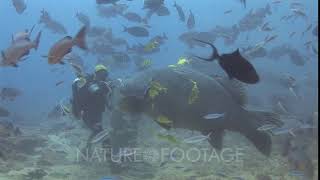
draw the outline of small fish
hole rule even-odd
[[[92,139],[90,142],[93,144],[96,144],[102,141],[109,135],[110,131],[105,129],[106,130],[104,130],[99,133],[94,137]]]
[[[317,56],[318,54],[318,50],[313,44],[312,46],[312,50]]]
[[[267,131],[271,130],[275,128],[277,128],[277,126],[273,124],[266,124],[256,129],[259,131]]]
[[[289,36],[291,39],[296,33],[296,32],[292,32]]]
[[[307,14],[306,16],[305,12],[301,11],[303,10],[297,9],[291,9],[293,13],[294,13],[298,16],[300,16],[304,18],[307,18]]]
[[[276,129],[272,129],[271,132],[272,134],[277,136],[280,135],[289,134],[293,136],[294,137],[296,137],[296,135],[295,135],[293,130],[295,129],[293,128],[274,128]]]
[[[288,173],[289,176],[300,177],[304,177],[305,176],[303,172],[299,171],[293,170]]]
[[[67,54],[71,53],[72,49],[73,46],[77,46],[82,49],[85,50],[87,50],[87,46],[85,41],[86,31],[86,26],[83,26],[74,38],[67,36],[55,43],[50,49],[48,56],[42,56],[48,58],[48,63],[51,64],[55,64],[59,63],[61,64],[65,64],[62,60]]]
[[[117,4],[115,3],[121,0],[96,0],[96,4],[100,4],[98,5],[103,4]]]
[[[163,167],[169,162],[167,161],[163,161],[165,162],[161,162],[161,165],[160,163],[159,167]]]
[[[185,15],[181,6],[179,6],[175,1],[174,6],[176,9],[178,13],[179,17],[182,22],[185,22]]]
[[[282,2],[279,0],[274,0],[276,1],[272,1],[272,4],[278,4]]]
[[[234,78],[242,82],[250,84],[255,84],[259,82],[260,80],[259,76],[255,69],[253,65],[241,55],[239,49],[229,54],[224,54],[220,56],[218,52],[216,47],[212,44],[211,43],[195,39],[193,39],[199,42],[201,42],[208,45],[212,48],[213,51],[211,57],[207,58],[203,58],[198,56],[194,56],[202,60],[209,61],[213,61],[216,59],[218,59],[219,64],[227,74],[231,80]]]
[[[265,45],[266,44],[274,40],[278,37],[278,35],[274,35],[270,37],[266,37],[265,41]]]
[[[302,36],[304,36],[304,34],[311,30],[313,25],[311,23],[306,29],[306,30],[302,32]]]
[[[224,117],[225,115],[225,113],[220,113],[222,114],[216,113],[212,113],[214,114],[208,114],[203,117],[203,118],[208,120],[213,119],[219,119]]]
[[[13,6],[15,7],[16,11],[18,14],[22,14],[25,10],[27,8],[25,0],[12,0]]]
[[[205,136],[203,135],[195,136],[188,138],[184,139],[183,142],[189,144],[197,144],[206,140],[210,139],[210,137],[212,133],[211,131],[209,134]]]
[[[190,14],[187,21],[187,25],[188,29],[193,29],[195,26],[195,19],[194,15],[190,9]]]
[[[137,26],[129,27],[123,26],[124,28],[123,32],[127,32],[131,35],[137,37],[147,37],[149,36],[149,32],[146,28]]]
[[[224,12],[224,14],[228,14],[232,12],[232,10],[228,10]]]
[[[58,86],[64,83],[64,81],[59,81],[54,85],[57,86]]]

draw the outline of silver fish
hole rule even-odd
[[[207,136],[202,135],[196,136],[195,136],[188,138],[184,139],[183,142],[189,144],[197,144],[206,140],[210,139],[210,137],[212,133],[211,131]]]
[[[217,113],[212,113],[214,114],[208,114],[202,118],[209,120],[212,119],[219,119],[224,117],[225,115],[225,113],[219,113],[221,114]]]
[[[99,133],[94,137],[92,139],[90,142],[93,144],[94,144],[98,143],[102,141],[110,134],[109,130],[104,130]]]
[[[277,128],[277,126],[273,124],[266,124],[256,129],[259,131],[267,131],[271,130],[275,128]]]

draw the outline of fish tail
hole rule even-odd
[[[34,45],[35,50],[37,50],[39,46],[41,36],[42,32],[43,31],[40,31],[37,36],[33,43]]]
[[[216,59],[219,59],[220,57],[220,56],[216,47],[211,43],[201,40],[197,39],[192,39],[195,41],[197,41],[210,46],[211,47],[213,51],[211,57],[209,58],[203,58],[198,56],[194,56],[196,57],[203,60],[208,61],[212,61]]]
[[[249,139],[261,153],[267,156],[270,156],[272,147],[272,143],[270,134],[267,132],[263,131],[259,131],[258,128],[266,124],[272,124],[280,127],[281,126],[283,125],[283,122],[281,121],[279,116],[273,113],[264,111],[258,111],[252,110],[254,111],[247,111],[246,117],[245,118],[247,122],[243,127],[241,131],[241,133]]]
[[[82,49],[86,50],[88,49],[86,43],[86,28],[87,30],[86,26],[83,26],[77,34],[74,39],[74,41],[73,39],[75,45]]]

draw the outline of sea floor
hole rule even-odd
[[[0,144],[7,143],[8,150],[6,155],[6,159],[0,159],[0,180],[94,180],[101,180],[105,177],[112,176],[127,180],[225,180],[297,180],[301,180],[299,176],[290,175],[290,166],[287,159],[281,156],[281,145],[274,144],[272,155],[268,158],[262,155],[243,137],[238,134],[230,132],[226,133],[224,147],[227,147],[224,155],[211,149],[207,142],[202,142],[195,144],[174,143],[158,139],[155,132],[162,132],[156,125],[151,125],[145,132],[141,133],[135,151],[144,154],[143,158],[137,159],[128,156],[125,162],[119,163],[111,163],[110,159],[102,157],[100,155],[92,153],[90,159],[85,159],[80,149],[85,146],[89,132],[83,127],[76,125],[78,123],[73,121],[73,128],[69,128],[62,130],[46,128],[38,129],[34,127],[22,127],[23,136],[0,141]],[[314,149],[313,159],[313,163],[315,167],[315,175],[313,179],[318,179],[318,167],[317,140],[315,140],[312,149]],[[183,130],[173,130],[172,135],[178,139],[187,136],[193,136],[192,132],[188,132]],[[112,167],[116,167],[119,173],[112,173]],[[101,144],[97,144],[93,149],[101,148]],[[164,153],[159,151],[163,149],[167,150]],[[199,154],[199,149],[204,151]],[[185,153],[183,156],[181,152]]]

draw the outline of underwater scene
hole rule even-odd
[[[0,0],[0,151],[0,180],[314,180],[318,178],[318,0]]]

